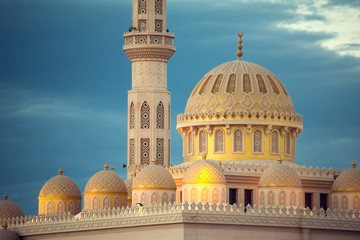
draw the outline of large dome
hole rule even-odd
[[[283,164],[275,164],[271,166],[261,175],[261,177],[259,181],[259,187],[289,187],[302,188],[302,184],[300,178],[294,169],[287,165]]]
[[[86,185],[84,193],[90,193],[105,192],[110,193],[108,192],[120,193],[118,192],[127,193],[127,189],[125,184],[121,177],[116,173],[114,171],[108,170],[108,165],[106,164],[103,171],[100,171],[93,175],[89,180]]]
[[[132,190],[139,189],[176,189],[176,185],[174,180],[172,176],[167,169],[166,170],[163,166],[157,165],[149,165],[141,170],[138,175],[134,178],[132,186]]]
[[[348,169],[343,171],[337,178],[334,182],[332,188],[332,192],[360,192],[360,170],[356,169],[356,165],[357,164],[353,163],[353,168]]]
[[[183,184],[226,184],[226,180],[224,175],[222,171],[217,162],[209,160],[201,159],[203,160],[199,160],[192,165],[189,169],[187,169],[186,173],[183,179]]]
[[[63,172],[61,168],[59,171],[59,175],[52,178],[45,183],[40,192],[39,197],[80,197],[81,199],[81,192],[77,184],[69,177],[63,175]]]
[[[4,219],[13,218],[24,216],[24,214],[22,210],[15,202],[8,200],[8,198],[7,194],[5,194],[2,201],[0,201],[0,219]]]

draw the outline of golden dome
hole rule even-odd
[[[261,177],[259,181],[259,187],[291,187],[302,188],[302,184],[300,178],[294,169],[284,164],[277,164],[270,166],[261,176]]]
[[[133,179],[131,178],[132,179],[128,179],[124,181],[125,185],[126,185],[128,196],[131,196],[132,195],[132,191]]]
[[[163,166],[157,165],[149,165],[141,170],[136,176],[133,181],[132,188],[132,190],[139,189],[176,189],[176,185],[174,180],[172,176],[167,169],[166,170]]]
[[[333,184],[331,192],[360,192],[360,169],[356,169],[356,165],[357,164],[353,163],[353,168],[348,169],[343,171],[336,179]]]
[[[84,193],[97,192],[107,192],[126,193],[127,189],[125,184],[121,177],[118,174],[111,170],[109,172],[108,167],[108,165],[106,164],[103,171],[100,171],[93,175],[89,180],[86,185]]]
[[[226,180],[221,168],[219,166],[218,162],[203,159],[195,162],[192,165],[189,169],[187,169],[186,173],[183,179],[183,184],[201,184],[205,183],[208,184],[226,184]]]
[[[80,197],[81,199],[81,192],[77,184],[69,177],[63,175],[63,172],[61,168],[59,171],[59,175],[52,178],[45,183],[40,192],[39,197]]]
[[[6,193],[3,197],[4,200],[0,201],[0,219],[4,219],[13,218],[24,216],[24,214],[22,210],[15,202],[8,200],[8,197]]]

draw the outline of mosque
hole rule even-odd
[[[128,149],[127,180],[123,180],[112,167],[105,164],[104,169],[90,177],[83,192],[73,180],[60,169],[57,175],[47,181],[39,192],[38,216],[24,216],[20,207],[5,194],[0,204],[0,221],[3,227],[0,231],[0,239],[127,239],[208,239],[360,239],[360,172],[354,161],[348,170],[340,171],[300,166],[295,163],[297,138],[303,129],[302,116],[296,113],[291,99],[283,84],[272,72],[256,64],[242,60],[242,34],[239,34],[237,59],[220,65],[209,71],[197,84],[190,95],[183,114],[178,115],[176,127],[183,140],[183,164],[170,166],[170,116],[171,104],[170,93],[167,89],[167,63],[176,50],[173,43],[174,35],[167,30],[166,0],[133,0],[133,23],[128,32],[124,34],[125,42],[123,49],[132,64],[132,88],[128,93]]]

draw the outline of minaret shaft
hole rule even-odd
[[[166,0],[133,0],[133,20],[129,32],[124,34],[125,44],[123,48],[132,63],[132,89],[128,93],[128,178],[144,165],[150,164],[152,160],[156,159],[157,164],[166,166],[170,165],[170,93],[167,89],[167,62],[176,50],[173,44],[174,34],[168,33],[166,26]]]

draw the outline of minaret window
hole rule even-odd
[[[150,139],[148,138],[141,138],[141,165],[148,164],[150,163]]]
[[[135,110],[133,102],[132,102],[130,106],[130,121],[129,126],[130,124],[130,129],[134,129],[135,127]]]
[[[279,145],[279,134],[277,130],[273,130],[271,133],[270,148],[270,153],[273,154],[279,154],[280,150]]]
[[[162,0],[155,0],[155,14],[162,14],[163,12],[162,4]]]
[[[201,130],[199,133],[199,151],[198,153],[200,154],[207,153],[207,132],[205,130]]]
[[[243,153],[244,151],[244,137],[243,130],[241,129],[235,129],[233,133],[233,153]]]
[[[291,136],[289,132],[286,132],[285,135],[285,155],[290,155],[291,153]]]
[[[155,31],[158,32],[162,32],[163,28],[163,24],[162,20],[155,20]]]
[[[146,14],[146,10],[147,6],[146,0],[138,0],[138,14]]]
[[[221,129],[217,129],[214,133],[214,153],[223,153],[224,151],[224,131]]]
[[[264,81],[261,75],[260,74],[256,74],[256,78],[258,83],[259,91],[260,92],[264,94],[268,93],[267,92],[266,86]]]
[[[256,153],[263,153],[263,134],[261,130],[258,129],[253,132],[253,152]]]
[[[250,79],[250,75],[246,73],[246,74],[243,75],[243,92],[248,93],[252,92],[251,81]]]
[[[146,101],[142,104],[141,109],[141,128],[144,129],[149,129],[150,127],[150,109],[149,105]]]
[[[162,138],[157,138],[156,140],[157,144],[156,149],[156,163],[159,165],[164,165],[164,139]]]
[[[138,23],[138,28],[140,32],[145,32],[146,30],[146,20],[139,20]]]
[[[189,155],[193,155],[193,134],[192,132],[188,132],[188,139],[187,144],[188,142],[187,150],[187,154]]]
[[[226,88],[226,92],[231,94],[235,92],[236,82],[236,74],[231,74],[229,78],[228,83]]]
[[[130,165],[134,165],[135,163],[135,139],[130,139],[129,144],[129,161]]]
[[[163,102],[160,102],[157,108],[157,128],[160,129],[164,129],[164,107],[162,103]]]

